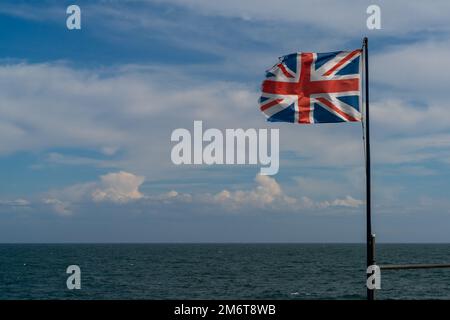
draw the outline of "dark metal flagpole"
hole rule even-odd
[[[366,36],[363,41],[364,66],[365,94],[364,93],[365,101],[365,109],[364,126],[365,130],[364,134],[365,138],[365,157],[366,179],[366,224],[367,228],[366,232],[367,238],[367,267],[375,264],[375,257],[374,236],[372,235],[371,216],[371,184],[370,141],[370,132],[369,109],[369,79],[368,56],[368,39]],[[374,290],[367,288],[367,300],[374,300]]]

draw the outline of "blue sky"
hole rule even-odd
[[[0,242],[7,242],[178,242],[259,241],[312,242],[364,242],[364,176],[361,126],[353,123],[306,126],[266,123],[257,106],[258,91],[264,72],[279,56],[298,51],[332,51],[359,48],[363,35],[370,38],[370,53],[372,114],[374,229],[380,242],[450,242],[450,117],[447,93],[450,80],[450,24],[450,5],[445,1],[436,1],[432,6],[422,1],[302,1],[286,0],[276,4],[270,1],[156,1],[3,1],[0,5],[0,135]],[[170,162],[171,132],[178,127],[192,130],[194,120],[201,120],[209,128],[280,128],[280,172],[271,178],[258,178],[259,166],[175,166]],[[82,30],[69,31],[66,27],[66,7],[74,3],[81,7]],[[366,29],[366,6],[375,3],[381,7],[382,30]]]

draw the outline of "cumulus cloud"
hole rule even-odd
[[[160,202],[168,204],[168,203],[179,202],[188,202],[186,203],[192,202],[193,198],[194,197],[190,194],[186,193],[181,193],[174,190],[165,193],[154,195],[148,195],[144,198],[152,202]]]
[[[263,175],[256,175],[255,180],[256,185],[254,188],[233,190],[225,189],[216,193],[204,193],[200,192],[191,194],[185,193],[180,193],[174,190],[158,195],[145,195],[142,202],[149,207],[156,203],[163,204],[175,204],[190,205],[194,208],[210,208],[215,205],[219,211],[234,212],[240,213],[257,209],[262,209],[272,212],[294,212],[301,213],[307,210],[312,210],[341,207],[352,208],[358,208],[365,202],[358,200],[348,195],[342,198],[330,198],[333,200],[324,200],[318,201],[306,196],[295,197],[284,192],[282,188],[275,178]],[[308,192],[307,188],[297,190],[300,194]]]
[[[94,181],[72,185],[61,189],[48,191],[42,199],[42,203],[50,207],[56,213],[63,216],[67,216],[74,213],[76,205],[83,203],[102,203],[106,202],[108,203],[123,204],[141,199],[145,196],[139,190],[139,188],[145,180],[145,178],[125,171],[113,172],[100,176],[99,181]]]
[[[138,176],[128,172],[120,171],[102,175],[98,181],[75,185],[56,191],[50,191],[47,196],[43,199],[43,203],[48,205],[59,215],[69,215],[73,213],[73,204],[93,202],[100,205],[104,202],[131,206],[135,203],[142,208],[151,208],[155,205],[188,205],[196,208],[215,206],[226,211],[253,209],[265,209],[277,211],[283,210],[292,211],[307,209],[322,209],[332,207],[343,207],[356,208],[363,204],[363,202],[348,196],[327,201],[316,201],[306,196],[294,197],[285,193],[278,182],[272,177],[258,174],[255,178],[256,187],[246,190],[231,190],[225,189],[216,193],[183,193],[173,190],[158,194],[143,194],[139,189],[145,180],[143,176]],[[163,212],[165,207],[159,207]]]
[[[307,196],[295,197],[286,194],[283,190],[278,182],[273,177],[262,175],[257,175],[255,179],[256,187],[248,190],[236,190],[232,191],[225,189],[215,194],[201,194],[193,195],[189,198],[200,203],[210,203],[219,205],[223,208],[230,210],[252,208],[290,211],[314,209],[323,209],[333,207],[342,207],[357,208],[365,202],[358,200],[348,195],[343,198],[339,198],[331,200],[320,201],[316,201]],[[299,193],[307,192],[307,188],[300,188]]]
[[[95,189],[92,193],[92,199],[97,202],[106,201],[110,201],[118,203],[123,203],[134,200],[141,199],[143,196],[139,189],[145,178],[141,176],[137,176],[127,172],[121,171],[116,173],[109,173],[100,177],[101,181],[98,188]]]
[[[232,191],[224,190],[212,196],[207,200],[221,204],[230,205],[233,207],[247,205],[258,207],[263,207],[277,205],[290,205],[295,203],[296,199],[290,197],[284,194],[280,186],[273,177],[262,175],[256,175],[255,181],[257,184],[256,188],[249,190],[242,190]]]
[[[289,210],[322,209],[332,207],[342,207],[357,208],[365,202],[358,200],[348,195],[343,198],[339,198],[332,200],[316,201],[307,196],[295,197],[286,194],[278,183],[273,177],[261,175],[257,175],[255,181],[257,185],[254,189],[230,191],[226,189],[216,194],[201,197],[204,201],[222,205],[230,209],[246,208],[247,207]],[[302,193],[309,191],[305,186],[297,192]]]

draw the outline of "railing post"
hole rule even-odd
[[[368,255],[369,254],[371,258],[371,266],[376,264],[375,259],[375,234],[370,234],[368,247],[369,249]],[[375,290],[373,287],[372,289],[368,288],[367,289],[367,296],[368,300],[375,300]]]

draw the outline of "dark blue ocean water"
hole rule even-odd
[[[62,244],[34,245],[13,244],[0,246],[0,299],[363,299],[365,295],[365,246],[361,244]],[[450,299],[450,269],[382,271],[382,290],[377,292],[377,299]],[[377,249],[377,260],[378,264],[397,263],[437,263],[450,262],[450,245],[394,244],[378,244]],[[66,286],[66,267],[73,264],[79,265],[81,269],[81,290],[68,290]]]

